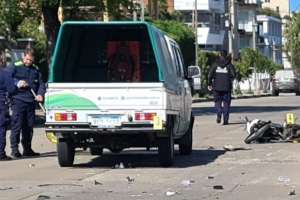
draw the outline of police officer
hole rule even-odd
[[[7,93],[12,94],[15,90],[15,88],[13,80],[10,72],[6,70],[5,71],[6,63],[5,52],[0,52],[0,161],[12,160],[11,159],[11,157],[7,156],[5,151],[6,141],[7,120],[8,109],[7,102]]]
[[[213,92],[215,104],[215,106],[217,114],[217,120],[216,118],[217,123],[221,123],[222,113],[223,115],[223,125],[227,125],[228,123],[229,117],[229,113],[231,101],[231,97],[232,83],[235,76],[235,69],[233,65],[231,63],[231,58],[227,58],[227,53],[225,50],[221,51],[220,56],[216,63],[210,70],[208,76],[208,89]]]
[[[12,152],[12,157],[17,158],[24,156],[39,156],[40,154],[33,151],[31,145],[33,133],[33,129],[35,118],[35,101],[42,102],[45,91],[45,85],[42,80],[41,74],[37,66],[33,64],[34,60],[34,52],[30,49],[25,49],[23,60],[15,63],[12,70],[12,75],[14,79],[15,84],[17,87],[17,91],[12,97],[11,137],[10,137]],[[19,151],[18,146],[20,142],[20,134],[22,131],[22,138],[21,142],[23,147],[23,156]],[[37,94],[35,98],[32,92],[33,91]]]

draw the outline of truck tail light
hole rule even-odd
[[[156,113],[148,113],[139,112],[135,113],[135,120],[138,121],[152,121],[156,115]]]
[[[77,114],[75,113],[55,113],[55,121],[77,121]]]

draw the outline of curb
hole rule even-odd
[[[236,96],[232,96],[232,99],[245,99],[256,98],[265,97],[272,96],[272,95],[268,93],[263,93],[265,94],[253,95],[246,95]],[[206,102],[210,102],[214,100],[213,97],[210,97],[206,98],[197,98],[193,99],[192,103],[193,101],[193,103]]]

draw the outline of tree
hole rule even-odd
[[[285,30],[286,44],[285,50],[287,53],[288,57],[291,62],[293,68],[297,68],[299,71],[300,67],[300,13],[295,13],[290,21],[289,21]]]
[[[194,55],[194,34],[192,30],[186,25],[182,23],[176,21],[160,20],[156,20],[158,21],[154,21],[154,25],[159,28],[165,32],[178,43],[182,51],[184,59],[184,61],[187,66],[193,64],[195,56]]]

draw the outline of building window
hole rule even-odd
[[[279,13],[280,12],[279,7],[278,5],[276,8],[276,12]]]
[[[270,3],[270,0],[265,0],[265,3]]]

